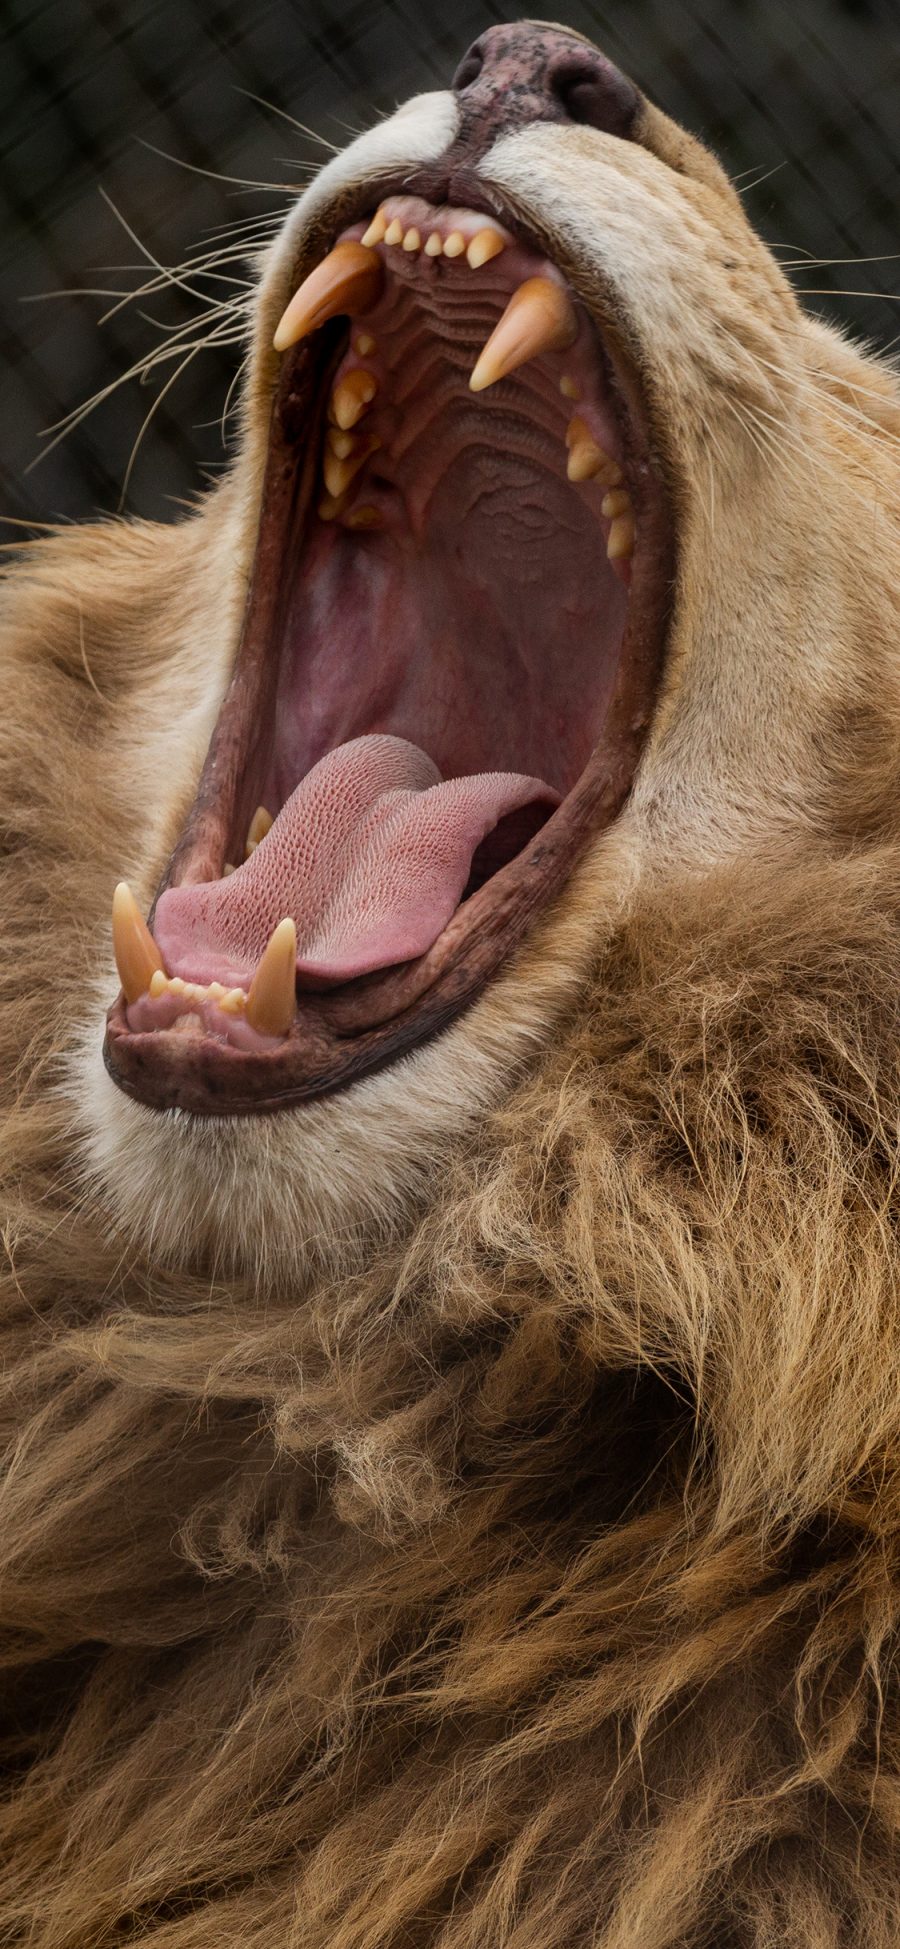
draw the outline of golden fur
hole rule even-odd
[[[789,1949],[893,1949],[900,1925],[900,1406],[896,1228],[900,1163],[900,475],[896,378],[803,314],[711,157],[651,109],[638,146],[580,128],[532,127],[495,145],[481,170],[547,237],[576,282],[637,341],[678,517],[679,579],[664,689],[632,799],[495,986],[444,1038],[344,1096],[273,1118],[221,1126],[151,1112],[118,1096],[98,1065],[102,1015],[114,988],[108,934],[109,891],[124,872],[147,898],[188,807],[235,645],[252,546],[272,361],[265,348],[298,259],[313,253],[349,185],[445,148],[456,110],[444,94],[415,101],[331,164],[291,217],[263,272],[243,449],[232,478],[181,526],[102,525],[38,542],[11,577],[3,655],[4,1426],[10,1461],[0,1511],[7,1790],[0,1826],[2,1939],[35,1949]]]

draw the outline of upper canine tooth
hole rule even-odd
[[[505,247],[505,241],[497,231],[486,229],[478,233],[469,244],[466,252],[467,260],[471,268],[477,269],[501,253]]]
[[[259,805],[252,818],[247,833],[245,845],[245,860],[249,858],[252,853],[272,828],[273,817],[263,805]]]
[[[162,957],[127,883],[123,881],[115,887],[112,906],[112,924],[114,955],[123,991],[129,1004],[137,1001],[149,988],[153,975],[159,970],[165,972]]]
[[[566,292],[553,281],[536,276],[523,282],[513,294],[503,315],[480,355],[470,379],[470,388],[477,392],[499,381],[542,352],[569,348],[577,335],[577,321],[573,306]]]
[[[344,431],[350,430],[355,425],[375,396],[378,387],[374,375],[365,368],[357,367],[344,374],[334,387],[330,403],[337,426]]]
[[[395,218],[391,222],[385,234],[384,240],[387,245],[392,246],[399,244],[403,241],[404,231],[403,226],[399,220]]]
[[[254,975],[247,995],[246,1020],[259,1032],[272,1035],[286,1035],[294,1017],[296,1002],[296,966],[297,950],[296,927],[293,919],[287,916],[274,929]]]
[[[339,314],[355,315],[368,310],[376,303],[381,291],[384,277],[383,265],[377,254],[360,243],[347,241],[339,244],[307,277],[287,306],[276,331],[273,342],[276,351],[282,352]]]
[[[361,240],[365,247],[371,247],[384,240],[388,224],[383,214],[380,210],[371,221]]]

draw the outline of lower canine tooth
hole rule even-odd
[[[622,513],[612,520],[607,545],[607,556],[610,561],[628,558],[633,554],[635,539],[635,521],[632,513]]]
[[[502,317],[479,357],[469,382],[471,390],[478,392],[509,375],[526,362],[546,351],[567,349],[573,343],[577,333],[577,319],[570,299],[561,287],[547,278],[535,277],[522,283],[513,294]]]
[[[504,239],[496,231],[485,229],[477,234],[469,244],[466,253],[468,265],[474,269],[480,268],[502,252],[505,247]]]
[[[252,853],[269,832],[273,824],[273,820],[271,815],[264,806],[260,805],[255,812],[249,826],[245,844],[245,860],[249,858]]]
[[[284,351],[332,318],[341,314],[355,315],[369,310],[379,297],[384,279],[384,270],[380,259],[374,251],[356,242],[343,242],[338,244],[308,276],[290,301],[278,325],[273,342],[275,351]]]
[[[134,1003],[148,990],[153,976],[158,971],[164,971],[162,957],[127,883],[121,882],[115,888],[112,907],[112,924],[114,955],[123,991],[128,1003]]]
[[[287,916],[274,930],[256,970],[247,995],[246,1016],[251,1026],[261,1033],[276,1035],[286,1034],[294,1018],[296,1002],[296,966],[297,946],[295,921]]]
[[[355,425],[375,396],[377,389],[377,382],[373,374],[363,368],[354,368],[338,381],[333,390],[330,404],[337,426],[342,430],[348,430]]]

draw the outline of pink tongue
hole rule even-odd
[[[240,869],[224,880],[167,889],[158,903],[153,929],[169,973],[196,982],[247,986],[274,927],[287,915],[296,920],[298,939],[298,973],[320,983],[335,983],[420,956],[434,943],[461,901],[476,849],[501,820],[518,813],[533,831],[560,799],[539,779],[511,773],[488,773],[442,782],[436,766],[417,746],[397,737],[369,734],[330,751],[300,783],[275,820],[269,835]]]

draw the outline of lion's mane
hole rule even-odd
[[[300,1291],[190,1278],[124,1258],[87,1204],[72,1218],[62,1119],[46,1102],[11,1125],[6,1160],[22,1191],[9,1237],[6,1306],[14,1321],[3,1394],[17,1444],[0,1533],[7,1635],[2,1909],[12,1940],[57,1949],[143,1942],[160,1949],[514,1946],[884,1948],[896,1942],[900,1752],[893,1663],[900,1619],[896,1245],[900,1055],[900,872],[894,843],[790,872],[732,871],[656,906],[646,900],[605,956],[569,1032],[477,1136],[403,1250],[386,1248],[367,1272]]]

